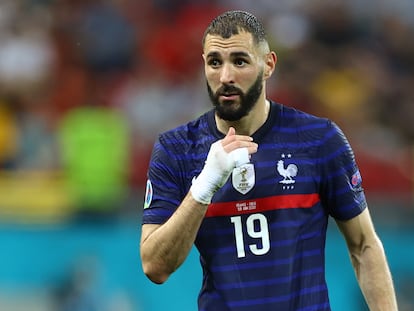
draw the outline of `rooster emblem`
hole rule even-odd
[[[295,183],[295,180],[292,178],[295,177],[297,175],[298,169],[296,165],[294,164],[289,164],[285,169],[284,165],[284,161],[283,160],[279,160],[277,164],[277,170],[279,174],[283,177],[283,180],[280,181],[280,183],[285,184],[291,184]]]

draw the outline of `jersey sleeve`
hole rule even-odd
[[[147,175],[147,183],[142,220],[143,224],[162,224],[172,215],[181,202],[183,198],[179,184],[177,153],[173,150],[173,145],[166,143],[165,137],[160,136],[153,146],[153,149]]]
[[[347,139],[341,129],[334,123],[330,121],[327,122],[328,130],[324,138],[325,142],[322,146],[321,166],[322,172],[322,185],[321,194],[322,200],[328,211],[331,216],[339,220],[348,220],[360,214],[367,206],[365,195],[362,186],[362,178],[357,165],[353,151]]]

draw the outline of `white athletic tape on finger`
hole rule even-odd
[[[243,165],[247,163],[249,163],[250,160],[248,150],[245,146],[244,148],[239,148],[234,150],[230,152],[230,156],[231,156],[235,164],[235,167],[238,167]]]

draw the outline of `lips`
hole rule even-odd
[[[218,98],[223,101],[235,101],[239,99],[242,95],[243,94],[241,90],[234,86],[228,85],[224,85],[218,89],[217,93],[216,93]]]
[[[221,98],[224,100],[228,100],[226,101],[232,100],[236,100],[239,96],[239,94],[235,94],[236,93],[232,94],[221,94],[220,97]]]
[[[228,92],[220,92],[219,95],[224,98],[235,98],[239,96],[240,96],[240,92],[234,91],[230,91],[232,92],[226,91]]]

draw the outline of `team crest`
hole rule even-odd
[[[251,190],[255,184],[255,176],[254,165],[250,163],[248,163],[238,167],[234,168],[232,174],[232,183],[234,188],[239,192],[243,194],[245,194]]]
[[[293,185],[296,182],[295,177],[296,177],[298,172],[298,166],[292,163],[288,164],[285,164],[284,160],[279,160],[277,164],[277,171],[282,178],[279,182],[280,183],[284,185],[284,189],[293,189]],[[293,156],[290,154],[286,155],[282,153],[282,159],[287,158],[289,159]]]

